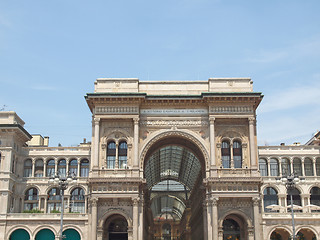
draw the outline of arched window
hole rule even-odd
[[[306,158],[304,161],[304,164],[305,176],[313,176],[314,174],[313,167],[313,163],[311,159],[310,158]]]
[[[58,166],[58,175],[64,177],[66,176],[66,161],[65,159],[61,159],[60,161],[59,159]]]
[[[55,174],[55,160],[53,159],[51,159],[47,161],[46,172],[46,176],[49,177],[53,177]]]
[[[227,141],[223,141],[221,147],[222,164],[223,168],[230,168],[231,166],[230,162],[231,158],[230,151],[230,143]]]
[[[241,142],[237,141],[234,141],[233,144],[233,156],[234,168],[242,168],[242,147]]]
[[[263,193],[264,194],[263,198],[264,202],[264,210],[265,212],[269,212],[273,210],[271,209],[266,208],[267,206],[274,205],[278,205],[278,198],[277,194],[278,194],[276,190],[275,189],[271,187],[266,187]]]
[[[127,164],[127,143],[124,141],[119,143],[118,153],[119,157],[119,168],[122,169],[126,168]]]
[[[24,205],[24,210],[27,210],[38,209],[38,198],[39,200],[38,194],[38,190],[35,188],[30,188],[25,192]]]
[[[320,206],[320,188],[318,187],[313,187],[310,191],[310,204]]]
[[[282,159],[281,160],[282,176],[283,175],[287,176],[291,174],[291,169],[290,160],[286,158],[284,158]]]
[[[279,176],[279,164],[277,159],[273,158],[271,158],[270,161],[270,175],[273,176]]]
[[[35,166],[35,177],[43,177],[43,168],[44,166],[43,161],[42,159],[38,159],[37,161],[36,159]]]
[[[112,141],[108,143],[107,148],[107,168],[109,169],[113,169],[115,168],[116,152],[116,145],[114,141]]]
[[[71,193],[71,205],[70,212],[77,213],[85,213],[85,194],[83,189],[81,188],[75,188]]]
[[[61,200],[60,189],[58,188],[53,188],[48,192],[47,207],[47,213],[51,213],[53,211],[61,211]]]
[[[72,159],[69,163],[69,171],[71,175],[76,176],[77,176],[78,168],[78,163],[77,159]]]
[[[302,167],[301,160],[298,158],[294,158],[293,161],[293,172],[297,174],[298,176],[302,176]]]
[[[30,159],[28,159],[24,161],[24,172],[23,176],[26,177],[31,177],[32,175],[32,160]]]
[[[292,197],[293,201],[293,205],[302,206],[301,203],[300,191],[297,189],[295,188],[291,190]],[[287,194],[287,206],[290,206],[291,205],[290,194]],[[288,211],[291,211],[289,207]],[[298,209],[296,209],[299,211],[302,211]],[[295,209],[294,210],[295,212]]]
[[[259,168],[261,176],[268,176],[268,171],[267,160],[265,159],[259,159]]]
[[[80,166],[80,177],[88,177],[89,173],[89,161],[87,159],[83,159],[82,161],[81,159]]]
[[[316,161],[316,175],[319,176],[320,176],[320,158],[317,158]]]

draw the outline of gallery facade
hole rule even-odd
[[[290,198],[279,178],[294,172],[301,177],[301,181],[296,183],[293,195],[296,234],[302,239],[314,240],[320,237],[320,136],[319,132],[304,145],[257,146],[256,123],[256,110],[263,97],[261,93],[254,92],[251,79],[245,78],[224,78],[205,81],[140,81],[136,79],[96,79],[94,92],[84,96],[92,114],[92,142],[83,141],[78,147],[49,147],[47,137],[29,134],[24,127],[24,123],[15,112],[0,112],[0,239],[11,240],[32,239],[53,239],[59,235],[60,227],[61,195],[59,187],[48,181],[54,175],[66,176],[71,172],[76,178],[67,188],[64,195],[64,215],[63,234],[69,239],[111,240],[116,239],[152,239],[233,240],[288,239],[292,233]]]

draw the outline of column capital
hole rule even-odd
[[[133,118],[134,124],[139,124],[140,117],[139,119],[139,117],[135,117]]]
[[[100,118],[95,117],[93,120],[94,120],[95,125],[98,125],[100,122]]]
[[[90,202],[93,207],[96,207],[98,202],[98,198],[96,197],[92,198],[91,197]]]
[[[260,200],[260,197],[253,197],[252,199],[254,206],[258,206],[260,202],[261,198]]]
[[[138,206],[140,199],[140,197],[134,197],[133,199],[132,197],[133,204],[134,206]]]
[[[217,206],[218,205],[219,197],[212,197],[211,202],[212,200],[212,206]]]
[[[212,116],[209,116],[209,120],[210,124],[214,124],[216,118]]]
[[[256,120],[256,118],[254,117],[249,117],[248,120],[250,125],[251,125],[255,124]]]

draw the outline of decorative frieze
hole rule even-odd
[[[106,107],[96,107],[95,112],[97,114],[139,114],[139,109],[138,107],[130,106],[115,106],[117,107],[112,106],[108,106]]]
[[[231,114],[235,113],[240,114],[249,114],[254,112],[253,106],[210,106],[209,111],[209,113],[218,114]]]
[[[166,127],[166,126],[170,127],[174,126],[195,127],[199,126],[203,127],[204,126],[208,126],[208,122],[207,121],[199,120],[147,120],[145,121],[141,121],[140,124],[141,126],[154,127]]]
[[[141,115],[171,115],[169,116],[176,115],[180,116],[183,115],[203,115],[208,114],[208,110],[206,109],[141,109],[140,111]]]

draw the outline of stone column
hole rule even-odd
[[[210,160],[211,166],[216,166],[215,157],[215,118],[213,117],[209,117],[210,127]]]
[[[259,207],[260,199],[259,197],[255,197],[251,200],[253,200],[253,204],[254,220],[254,232],[255,240],[260,240],[262,235],[260,224],[259,213]]]
[[[44,177],[48,177],[46,172],[47,168],[46,170],[47,166],[47,162],[45,159],[43,162],[43,175]]]
[[[139,230],[138,235],[139,239],[143,240],[144,238],[144,204],[143,199],[144,198],[140,199],[139,210]]]
[[[207,216],[207,238],[208,240],[212,240],[212,201],[209,197],[208,195],[206,199]]]
[[[293,173],[294,173],[293,160],[292,156],[290,159],[290,163],[291,173]],[[290,173],[290,172],[287,174],[288,176]]]
[[[218,240],[218,209],[217,207],[219,198],[218,197],[214,197],[212,200],[212,239],[214,240]]]
[[[33,159],[32,162],[32,173],[31,177],[34,177],[35,175],[35,159]]]
[[[204,236],[204,240],[208,240],[208,233],[207,235],[208,227],[207,212],[207,205],[205,201],[204,201],[202,205],[203,205],[203,223],[204,227],[203,225]]]
[[[301,166],[302,176],[306,176],[305,171],[304,163],[304,159],[302,159],[301,162]]]
[[[138,240],[138,220],[139,214],[138,210],[139,202],[140,199],[137,197],[132,199],[133,203],[133,235],[132,233],[133,237],[133,240]]]
[[[97,240],[97,207],[98,199],[96,198],[94,198],[90,201],[92,201],[91,206],[92,206],[91,219],[92,217],[91,224],[91,238],[89,239],[96,240]]]
[[[138,117],[133,119],[134,121],[134,159],[133,164],[134,162],[133,166],[136,168],[139,168],[139,158],[138,160],[139,156],[138,152],[139,150],[139,119]]]
[[[268,176],[271,176],[271,172],[270,163],[270,157],[269,159],[268,157],[267,162]]]
[[[317,176],[316,162],[316,159],[314,158],[312,159],[313,167],[313,175],[316,176]]]
[[[94,118],[94,145],[93,164],[93,168],[98,168],[99,164],[99,144],[100,122],[100,118]]]
[[[256,156],[256,152],[255,135],[255,117],[250,117],[249,120],[249,137],[250,147],[250,151],[251,167],[256,167],[257,165]]]
[[[77,161],[78,166],[77,164],[77,178],[80,177],[80,169],[81,161],[79,158]]]

